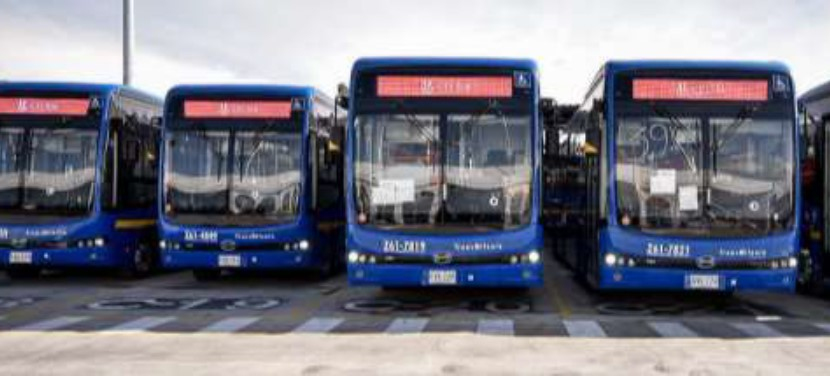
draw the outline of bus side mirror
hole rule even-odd
[[[338,83],[337,89],[336,104],[344,108],[348,108],[349,102],[349,90],[348,86],[344,83]]]
[[[336,100],[336,104],[341,107],[346,108],[348,108],[349,104],[349,97],[347,96],[338,96]]]

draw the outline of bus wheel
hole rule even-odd
[[[6,273],[9,278],[13,280],[30,279],[37,278],[41,272],[40,268],[34,267],[20,267],[17,266],[13,267],[9,267],[6,269]]]
[[[132,278],[136,279],[146,277],[152,270],[154,263],[154,256],[151,250],[144,245],[140,245],[133,254],[131,264],[123,271],[123,275],[127,278]]]
[[[192,272],[194,279],[201,282],[214,281],[220,278],[221,274],[221,269],[193,269]]]
[[[333,275],[337,269],[337,262],[334,257],[327,257],[327,260],[317,269],[316,273],[318,279],[326,279]]]

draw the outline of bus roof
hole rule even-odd
[[[277,85],[255,84],[213,84],[203,85],[179,85],[171,88],[167,95],[168,100],[174,98],[179,98],[194,95],[219,95],[223,94],[238,95],[263,95],[286,96],[297,97],[297,96],[309,98],[320,97],[328,101],[332,101],[332,99],[319,90],[313,87],[307,86]]]
[[[451,68],[474,68],[478,67],[485,68],[507,68],[526,69],[536,71],[537,66],[534,60],[527,59],[485,58],[450,58],[428,57],[365,57],[357,60],[353,66],[353,72],[371,69],[401,67],[413,67],[436,68],[444,67]]]
[[[807,103],[821,100],[825,99],[830,98],[830,80],[824,83],[811,89],[802,95],[799,99],[800,102]]]
[[[127,93],[128,95],[161,105],[161,99],[146,92],[130,87],[118,84],[100,83],[58,82],[35,82],[13,81],[0,81],[0,92],[5,91],[36,91],[51,92],[53,91],[75,93],[89,93],[98,94],[103,96],[112,95],[116,93]]]
[[[780,62],[769,61],[765,62],[761,61],[724,61],[702,60],[611,60],[606,63],[605,66],[609,74],[621,71],[643,69],[697,69],[749,71],[768,72],[775,72],[789,75],[789,68],[784,64]]]
[[[819,118],[830,115],[830,81],[829,81],[811,89],[799,98],[799,103],[803,104],[810,115]]]

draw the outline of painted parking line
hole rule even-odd
[[[117,325],[104,330],[105,331],[111,331],[115,332],[124,331],[130,332],[131,331],[145,331],[176,320],[175,317],[146,316]]]
[[[590,320],[563,320],[563,324],[569,336],[574,337],[597,337],[595,338],[607,337],[606,333],[596,321]]]
[[[243,329],[255,323],[261,319],[260,317],[231,317],[213,323],[200,330],[202,332],[225,333],[232,333]]]
[[[830,333],[830,323],[813,323],[813,327],[814,326],[826,332]]]
[[[647,324],[662,337],[677,338],[694,338],[699,335],[681,323],[675,322],[668,322],[660,321],[658,322],[648,322]]]
[[[331,318],[313,317],[298,327],[294,329],[294,333],[325,333],[329,332],[339,325],[344,321],[342,318]]]
[[[430,320],[426,318],[397,318],[390,323],[385,332],[389,334],[401,334],[420,333],[424,331]]]
[[[784,335],[777,330],[765,324],[759,323],[732,323],[731,325],[746,335],[752,337],[783,337]]]
[[[15,328],[14,330],[27,331],[47,331],[61,329],[88,320],[90,317],[82,316],[62,316],[29,324]]]
[[[514,324],[513,320],[507,319],[482,319],[478,321],[477,332],[479,334],[493,335],[514,336]]]

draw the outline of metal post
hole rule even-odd
[[[133,0],[123,0],[123,23],[122,40],[123,54],[123,85],[131,85],[132,81],[132,60],[134,43],[133,22]]]

